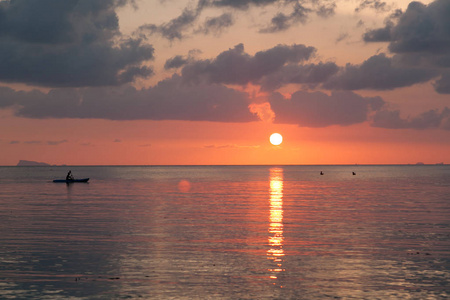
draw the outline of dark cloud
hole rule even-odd
[[[231,7],[241,9],[246,9],[251,5],[259,6],[263,6],[276,3],[282,1],[278,0],[211,0],[209,4],[213,6],[224,7]]]
[[[67,143],[69,141],[65,140],[60,140],[58,141],[47,141],[47,145],[55,146],[59,145],[63,143]]]
[[[182,72],[183,78],[189,82],[200,82],[205,80],[212,83],[237,84],[241,85],[257,81],[264,76],[275,72],[287,64],[292,63],[297,63],[305,61],[312,57],[316,51],[315,48],[295,44],[290,46],[284,45],[279,45],[267,50],[258,52],[253,56],[245,53],[243,44],[238,44],[233,48],[221,53],[213,60],[201,60],[190,63],[183,67]]]
[[[261,33],[272,33],[286,30],[291,27],[290,21],[291,21],[289,16],[288,16],[283,13],[278,13],[278,14],[274,16],[271,20],[271,24],[267,27],[260,30]]]
[[[446,87],[450,86],[450,77],[446,75],[449,71],[450,65],[450,1],[446,0],[437,0],[427,5],[417,2],[411,2],[404,13],[396,11],[386,23],[385,27],[371,30],[364,34],[363,39],[367,42],[389,42],[389,50],[396,55],[396,59],[406,63],[410,62],[409,66],[412,68],[416,67],[423,68],[424,78],[428,74],[430,68],[434,68],[435,73],[442,75],[436,84],[436,91],[440,93],[450,93]]]
[[[109,43],[99,43],[83,45],[69,45],[61,47],[53,46],[25,44],[9,40],[2,43],[0,47],[0,57],[9,57],[0,61],[0,80],[7,82],[20,82],[38,85],[51,86],[84,86],[117,85],[132,81],[137,76],[147,77],[153,73],[151,68],[138,66],[141,62],[153,58],[153,50],[151,46],[142,45],[140,40],[127,40],[117,47]]]
[[[299,3],[295,3],[293,10],[289,15],[280,12],[272,18],[269,26],[260,30],[260,32],[265,33],[272,33],[286,30],[295,24],[300,23],[305,23],[308,17],[308,15],[312,10],[304,7]]]
[[[292,11],[287,14],[283,12],[278,12],[271,20],[270,24],[259,31],[259,32],[264,33],[273,33],[277,32],[284,31],[299,23],[303,24],[307,21],[310,14],[314,12],[319,16],[323,18],[327,18],[335,14],[336,3],[334,1],[318,0],[304,1],[290,0],[285,1],[279,1],[279,4],[281,7],[292,6]]]
[[[234,23],[234,18],[232,13],[238,13],[238,11],[246,11],[251,7],[264,7],[270,5],[275,5],[279,8],[291,8],[291,13],[278,12],[271,20],[270,24],[259,30],[260,33],[272,33],[285,30],[299,23],[305,23],[309,14],[313,12],[322,17],[327,17],[334,15],[336,6],[334,0],[309,0],[305,1],[293,0],[199,0],[195,6],[190,5],[184,8],[180,15],[167,22],[160,24],[146,24],[139,27],[135,34],[144,36],[157,34],[171,41],[184,39],[189,33],[198,34],[219,34],[226,28],[231,27]],[[221,8],[232,9],[232,12],[226,12],[217,17],[209,18],[195,30],[191,30],[198,22],[203,10],[209,8]]]
[[[251,3],[265,5],[261,2],[267,2],[266,5],[275,2],[279,0],[263,1],[221,1],[199,0],[194,8],[190,6],[184,8],[181,14],[177,17],[165,23],[159,25],[155,24],[147,24],[140,26],[136,33],[147,35],[158,34],[170,41],[185,39],[187,33],[195,24],[198,20],[203,10],[208,7],[230,7],[243,9],[247,9]],[[202,26],[193,32],[197,33],[210,34],[208,33],[218,34],[225,28],[232,26],[234,22],[231,13],[223,13],[221,16],[207,19]]]
[[[166,61],[164,67],[166,70],[176,68],[182,67],[184,65],[188,63],[188,59],[180,55],[178,55],[174,57],[167,60]]]
[[[314,56],[316,49],[302,45],[279,45],[273,48],[258,52],[253,56],[246,53],[243,45],[239,44],[232,48],[219,54],[216,58],[208,60],[186,60],[181,57],[173,61],[169,61],[168,66],[178,61],[178,66],[184,65],[181,72],[184,80],[191,83],[207,82],[221,84],[233,84],[244,85],[249,83],[258,84],[266,91],[275,90],[289,84],[296,84],[305,85],[310,88],[320,87],[331,90],[358,90],[362,89],[381,90],[391,90],[397,88],[411,86],[418,83],[423,83],[439,77],[442,71],[430,66],[427,62],[423,62],[422,56],[412,55],[396,55],[388,58],[385,54],[374,55],[359,65],[348,64],[342,68],[331,62],[305,63]],[[437,90],[444,93],[448,90],[448,76],[446,72],[435,84]],[[441,67],[445,68],[450,62],[445,56],[435,56],[433,60],[438,60]]]
[[[422,113],[415,117],[401,118],[400,111],[396,110],[395,111],[383,110],[378,111],[374,116],[372,126],[377,127],[393,129],[433,129],[440,128],[438,129],[450,130],[450,109],[446,107],[440,111],[436,109],[432,110]]]
[[[366,42],[387,42],[391,41],[392,37],[392,31],[395,25],[395,23],[399,21],[399,19],[403,14],[402,10],[398,9],[395,9],[385,21],[385,27],[369,30],[363,35],[363,40]]]
[[[371,30],[367,32],[363,35],[363,40],[366,42],[389,42],[391,39],[391,35],[392,29],[394,25],[392,22],[388,22],[385,27],[372,30]]]
[[[5,108],[13,105],[18,102],[24,92],[17,92],[10,88],[0,86],[0,108]]]
[[[44,141],[31,140],[33,141],[25,141],[22,143],[27,144],[34,144],[39,145],[44,143],[51,146],[56,146],[63,143],[67,143],[68,142],[67,140],[51,141],[42,142]]]
[[[441,78],[436,81],[435,84],[435,88],[438,93],[445,94],[450,94],[450,71],[447,71],[442,74]]]
[[[249,101],[247,94],[217,84],[205,85],[186,85],[180,76],[174,75],[173,77],[162,81],[152,88],[139,90],[132,87],[103,87],[76,89],[72,88],[54,89],[45,94],[39,91],[21,92],[15,92],[7,91],[4,95],[12,95],[12,99],[0,98],[2,102],[9,103],[14,102],[11,106],[17,116],[32,118],[92,118],[116,120],[182,120],[228,122],[244,122],[257,121],[257,117],[248,110]]]
[[[287,84],[295,83],[298,84],[305,84],[311,87],[313,87],[325,82],[334,74],[338,72],[339,68],[335,63],[331,62],[323,63],[321,62],[317,64],[311,64],[299,65],[291,64],[284,66],[278,71],[263,77],[259,82],[263,90],[275,90]]]
[[[332,16],[335,14],[336,4],[335,2],[330,2],[332,3],[324,3],[319,5],[316,10],[316,14],[321,17],[323,18],[327,18]]]
[[[200,32],[204,34],[209,34],[211,33],[217,35],[221,33],[224,29],[229,27],[233,25],[234,21],[232,15],[229,13],[225,13],[220,16],[212,18],[208,18],[205,22],[196,32]]]
[[[303,127],[324,127],[334,125],[338,125],[345,126],[365,122],[368,118],[370,112],[378,110],[384,105],[384,101],[379,97],[363,97],[352,92],[334,92],[330,95],[320,92],[311,93],[304,91],[298,91],[293,94],[291,99],[285,99],[282,95],[277,93],[273,94],[269,101],[272,109],[275,114],[275,123],[292,124],[296,124]]]
[[[356,10],[354,11],[359,12],[367,8],[370,8],[375,10],[379,12],[385,12],[390,10],[391,9],[389,5],[386,2],[378,0],[362,0],[357,8],[354,9]]]
[[[450,2],[447,0],[436,0],[427,6],[417,2],[411,2],[406,10],[399,19],[398,23],[392,29],[392,36],[389,48],[394,53],[420,52],[437,53],[448,52],[450,49]]]
[[[16,1],[0,1],[0,70],[0,80],[7,82],[17,82],[48,86],[80,86],[117,85],[132,81],[137,77],[148,77],[153,73],[150,68],[141,66],[142,62],[153,59],[153,47],[146,45],[139,39],[127,39],[121,36],[119,29],[118,18],[115,9],[130,1],[98,0],[72,0],[68,1],[46,0],[34,1],[16,0]]]
[[[181,40],[184,36],[184,32],[192,27],[200,15],[202,11],[206,4],[206,1],[199,1],[196,7],[187,7],[183,9],[181,15],[167,22],[160,25],[152,24],[147,24],[140,26],[137,32],[140,34],[149,34],[151,35],[156,33],[167,39],[171,41],[176,40]]]
[[[16,116],[31,118],[91,118],[115,120],[175,120],[229,122],[250,122],[259,120],[255,111],[250,109],[250,100],[247,94],[216,84],[186,84],[181,76],[175,75],[171,78],[164,80],[154,87],[140,90],[127,86],[122,87],[70,88],[53,89],[46,93],[38,91],[16,92],[9,88],[0,88],[0,100],[4,107],[10,107]],[[270,110],[274,113],[274,123],[295,124],[305,127],[345,126],[369,121],[374,114],[372,126],[388,128],[409,128],[418,129],[431,128],[450,129],[450,109],[446,108],[442,111],[434,110],[422,114],[414,118],[402,119],[398,111],[383,110],[385,103],[380,97],[364,97],[349,91],[333,92],[329,95],[321,92],[296,91],[289,100],[278,93],[272,93],[269,97]],[[66,140],[45,142],[49,145],[56,145],[67,142]],[[117,139],[113,142],[121,142]]]
[[[336,40],[336,43],[338,43],[344,40],[349,38],[349,34],[347,33],[343,33],[341,34],[340,34]]]
[[[29,0],[17,0],[15,1],[2,1],[0,4],[0,10],[1,20],[0,33],[3,37],[7,37],[24,42],[29,43],[60,44],[103,39],[108,39],[112,36],[118,34],[118,19],[113,9],[120,4],[116,1],[73,1],[41,0],[37,1]]]
[[[191,62],[195,61],[195,57],[202,52],[198,49],[194,49],[189,51],[187,56],[177,55],[167,60],[166,61],[164,67],[166,70],[171,69],[176,69],[181,67]]]
[[[407,66],[397,63],[395,59],[389,58],[383,54],[379,54],[371,57],[360,65],[347,64],[341,71],[329,79],[324,85],[325,88],[332,89],[356,90],[361,89],[387,90],[401,87],[410,86],[414,84],[428,81],[438,74],[435,70]]]

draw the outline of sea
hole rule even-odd
[[[450,299],[450,165],[290,165],[286,166],[90,166],[0,167],[0,299]],[[76,178],[90,178],[88,183],[53,183],[53,179],[64,179],[70,169]]]

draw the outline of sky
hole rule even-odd
[[[394,0],[31,0],[0,0],[0,165],[15,165],[22,159],[58,165],[165,165],[292,164],[381,164],[450,163],[450,11],[450,0],[420,1]],[[269,136],[275,131],[284,137],[280,146],[270,145]]]

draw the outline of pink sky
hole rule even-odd
[[[23,160],[72,165],[240,164],[341,164],[450,163],[450,1],[444,0],[415,2],[371,0],[284,0],[122,1],[80,1],[64,1],[57,5],[50,1],[22,2],[0,2],[0,47],[0,165],[14,165]],[[279,146],[270,145],[269,137],[273,131],[282,134],[285,141]]]

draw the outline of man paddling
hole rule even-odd
[[[70,169],[66,177],[66,180],[74,180],[74,178],[71,172],[71,171]]]

